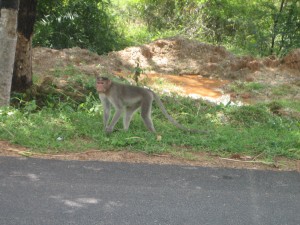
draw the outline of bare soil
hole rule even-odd
[[[193,159],[191,160],[169,154],[159,155],[149,155],[142,153],[130,152],[125,150],[123,151],[112,151],[90,150],[85,152],[79,153],[53,154],[45,154],[33,153],[28,149],[24,147],[11,144],[6,141],[0,141],[0,156],[21,157],[28,157],[49,159],[66,160],[98,161],[120,162],[135,163],[157,164],[164,165],[172,164],[173,165],[199,166],[210,167],[218,167],[242,169],[268,170],[281,171],[296,171],[300,172],[300,160],[293,160],[282,158],[277,158],[274,162],[270,163],[257,160],[252,160],[247,156],[234,155],[229,158],[224,158],[204,152],[197,153],[193,153]]]
[[[251,56],[245,56],[241,57],[233,55],[223,47],[202,43],[198,41],[175,37],[177,38],[162,39],[140,46],[126,48],[122,51],[114,52],[100,56],[85,49],[75,48],[59,50],[44,48],[35,48],[33,56],[33,69],[35,74],[46,75],[57,67],[63,67],[71,64],[83,72],[90,75],[107,74],[132,74],[134,69],[138,64],[145,74],[159,74],[163,76],[164,74],[187,75],[197,75],[203,77],[225,79],[254,80],[275,83],[279,83],[296,80],[299,81],[300,75],[300,49],[295,49],[282,59],[272,56],[261,58],[255,58]]]
[[[194,95],[211,98],[221,98],[226,90],[225,85],[237,80],[245,82],[259,82],[271,85],[278,85],[287,84],[299,89],[298,95],[294,96],[300,100],[300,49],[296,49],[282,59],[271,56],[259,59],[250,56],[240,57],[235,56],[221,46],[215,46],[179,37],[174,38],[162,39],[145,45],[127,48],[121,51],[115,52],[100,56],[85,49],[75,48],[59,50],[44,48],[34,48],[33,53],[33,73],[43,79],[53,76],[53,72],[58,68],[63,68],[71,65],[88,76],[113,74],[130,80],[130,75],[134,73],[134,68],[138,65],[142,72],[141,80],[146,79],[147,85],[151,87],[155,79],[164,79],[178,87],[175,91],[184,95],[194,96]],[[229,158],[224,158],[206,153],[191,153],[193,159],[189,160],[179,156],[169,155],[150,155],[125,151],[111,151],[91,150],[83,153],[55,155],[41,154],[34,154],[24,147],[10,144],[5,141],[0,141],[0,156],[52,158],[64,160],[95,160],[140,163],[173,164],[197,166],[222,167],[256,169],[285,170],[295,170],[300,171],[300,161],[278,158],[271,163],[261,162],[257,159],[246,156],[234,155]],[[59,77],[49,81],[58,84],[66,81]]]

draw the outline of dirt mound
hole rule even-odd
[[[139,62],[141,68],[148,73],[177,74],[181,75],[185,74],[210,75],[216,75],[222,73],[222,68],[232,60],[234,56],[222,47],[205,44],[197,41],[180,38],[171,38],[165,39],[158,40],[149,44],[136,47],[130,47],[118,52],[113,52],[108,56],[119,62],[118,64],[123,66],[128,69],[136,67],[138,62]]]
[[[179,37],[160,39],[149,44],[133,47],[129,47],[121,51],[116,52],[112,52],[106,56],[102,57],[103,66],[110,72],[123,72],[132,73],[133,69],[138,65],[145,73],[172,74],[182,75],[186,74],[193,75],[200,75],[204,77],[210,77],[226,79],[258,80],[267,79],[273,80],[281,77],[292,78],[300,74],[299,66],[300,58],[299,49],[292,52],[282,60],[272,56],[264,58],[258,59],[250,56],[238,57],[232,54],[223,47],[202,43],[195,40],[191,40]]]
[[[33,49],[33,72],[41,76],[45,75],[49,75],[49,72],[55,71],[55,69],[65,67],[71,65],[78,69],[87,74],[91,74],[92,75],[100,73],[101,69],[98,64],[101,64],[101,56],[100,56],[85,49],[82,49],[77,47],[75,48],[58,50],[38,47]]]
[[[300,71],[300,49],[296,49],[282,59],[272,56],[259,59],[250,56],[238,57],[232,54],[223,47],[202,43],[195,40],[191,40],[180,37],[161,39],[148,44],[133,47],[129,47],[121,51],[112,52],[107,55],[99,55],[89,52],[88,50],[77,48],[58,50],[43,48],[34,48],[33,67],[34,73],[42,75],[54,70],[58,67],[65,67],[72,64],[77,69],[87,74],[93,75],[100,74],[122,74],[124,75],[133,74],[134,69],[138,64],[144,73],[153,74],[198,75],[205,77],[227,79],[236,79],[250,81],[260,81],[270,83],[278,82],[282,83],[297,79],[299,79]]]
[[[288,54],[288,55],[283,58],[283,62],[285,66],[286,65],[289,68],[294,69],[299,71],[299,74],[298,74],[300,77],[300,47],[299,49],[295,49]]]

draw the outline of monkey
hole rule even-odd
[[[97,76],[96,81],[96,88],[104,110],[103,117],[104,129],[107,134],[112,133],[116,124],[120,118],[125,109],[125,114],[123,117],[123,126],[125,131],[129,129],[130,122],[135,112],[141,107],[141,116],[145,125],[150,132],[156,133],[151,116],[152,110],[152,104],[153,100],[155,100],[162,112],[169,121],[178,128],[188,132],[193,132],[198,133],[203,131],[189,129],[180,124],[168,114],[159,96],[154,92],[152,90],[141,87],[122,84],[114,82],[107,77],[101,76]],[[110,111],[112,105],[115,109],[115,113],[109,125]]]

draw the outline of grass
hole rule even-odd
[[[192,159],[190,152],[196,152],[205,151],[220,155],[242,154],[255,156],[260,155],[268,159],[280,156],[296,159],[300,159],[300,124],[299,119],[280,115],[273,113],[268,104],[258,104],[250,106],[216,106],[208,104],[200,100],[195,100],[174,96],[162,96],[163,101],[171,115],[181,123],[191,128],[196,128],[209,131],[209,134],[189,134],[177,129],[166,120],[156,105],[153,110],[153,117],[155,126],[162,139],[158,141],[156,135],[147,131],[139,115],[135,115],[128,132],[123,131],[121,121],[116,125],[119,130],[107,136],[103,131],[102,114],[102,107],[95,94],[91,92],[84,101],[75,103],[66,98],[58,102],[54,96],[47,96],[47,104],[38,105],[36,100],[27,101],[19,106],[0,109],[0,139],[9,141],[29,148],[34,152],[50,153],[73,152],[82,152],[90,149],[109,150],[125,150],[143,152],[150,154],[170,153],[174,155],[185,156]]]
[[[261,83],[255,82],[246,82],[236,81],[238,82],[234,82],[229,85],[228,89],[231,91],[241,94],[249,92],[254,93],[260,91],[261,91],[267,88],[267,85]]]

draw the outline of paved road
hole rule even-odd
[[[188,225],[300,225],[300,174],[296,172],[280,172],[245,170],[223,169],[181,166],[135,164],[96,162],[65,161],[19,158],[0,157],[0,225],[134,225],[153,225],[157,224]]]

